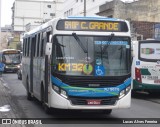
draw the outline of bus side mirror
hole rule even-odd
[[[47,43],[46,46],[45,54],[47,55],[51,55],[52,47],[52,43]]]

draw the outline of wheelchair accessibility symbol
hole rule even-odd
[[[105,70],[103,66],[95,66],[95,75],[98,76],[104,76],[105,74]]]

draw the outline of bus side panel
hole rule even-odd
[[[29,63],[30,63],[29,61],[31,60],[28,57],[23,57],[23,59],[22,59],[22,81],[24,86],[25,86],[26,89],[27,89],[27,85],[26,82],[27,82],[27,76],[29,76],[29,73],[30,71],[29,71],[29,68],[30,68]],[[29,78],[29,77],[28,77]],[[28,79],[29,80],[29,79]]]
[[[29,79],[30,83],[30,92],[33,93],[33,49],[34,51],[33,47],[33,43],[31,43],[30,52],[30,63],[29,70],[30,70],[29,74],[29,78],[30,80]]]
[[[37,71],[36,74],[37,75],[36,79],[37,77],[36,86],[37,97],[40,101],[41,99],[41,84],[43,81],[43,79],[41,75],[43,74],[43,72],[41,66],[43,60],[42,57],[38,57],[40,58],[37,58],[37,67],[38,67],[36,71]]]
[[[39,86],[38,82],[39,78],[37,76],[38,63],[37,65],[38,58],[34,58],[33,61],[33,93],[36,98],[40,99],[39,94],[40,91],[37,90],[39,90],[38,86]]]

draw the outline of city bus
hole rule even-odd
[[[136,91],[144,91],[148,92],[152,94],[158,92],[160,92],[160,41],[158,40],[150,39],[146,39],[148,40],[136,41],[134,42],[133,57],[132,73],[133,81],[133,93]]]
[[[84,110],[98,110],[107,114],[111,113],[112,109],[125,108],[130,107],[131,99],[131,42],[130,25],[128,21],[119,19],[100,17],[69,17],[65,18],[56,18],[32,30],[24,35],[23,42],[22,75],[22,82],[26,88],[28,101],[34,97],[38,99],[42,104],[46,112],[48,112],[52,109],[61,109]]]
[[[0,60],[3,64],[4,62],[5,67],[4,65],[4,72],[6,72],[10,71],[15,72],[20,68],[21,58],[22,54],[21,56],[21,51],[20,50],[12,49],[5,49],[1,51],[0,52]]]

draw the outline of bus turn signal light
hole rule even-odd
[[[142,82],[141,73],[140,69],[139,68],[135,68],[135,79],[139,82],[141,83]]]

